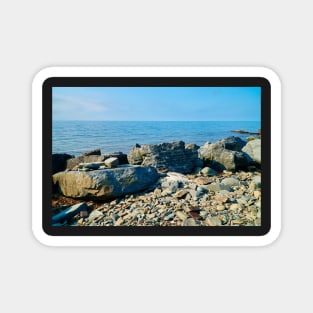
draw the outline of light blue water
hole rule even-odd
[[[182,140],[186,143],[194,143],[200,146],[209,141],[213,142],[229,136],[237,136],[243,139],[250,135],[235,133],[232,130],[240,129],[253,132],[257,132],[261,127],[261,123],[253,121],[228,121],[224,122],[218,121],[189,121],[185,122],[181,121],[170,122],[132,121],[128,122],[124,121],[53,121],[52,140],[52,147],[53,153],[68,153],[76,156],[86,151],[98,148],[102,149],[100,153],[122,152],[127,154],[136,143],[143,144],[155,144],[163,142],[169,142]]]

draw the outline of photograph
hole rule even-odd
[[[82,227],[91,226],[106,227],[153,226],[176,227],[183,226],[226,227],[261,226],[261,175],[261,87],[255,86],[176,86],[102,86],[52,86],[52,215],[51,226],[57,227],[70,226]]]

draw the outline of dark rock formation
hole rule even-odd
[[[52,174],[59,172],[64,171],[66,167],[67,160],[74,157],[74,156],[68,154],[64,154],[64,153],[62,154],[52,154]]]

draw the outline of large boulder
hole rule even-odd
[[[159,170],[167,170],[173,172],[183,173],[184,174],[191,173],[194,168],[198,165],[199,161],[198,152],[199,146],[192,144],[185,145],[184,141],[177,141],[177,142],[154,144],[148,145],[150,144],[142,145],[136,144],[131,150],[128,155],[128,160],[130,164],[137,165],[148,165],[156,167]]]
[[[77,171],[73,171],[61,172],[53,175],[53,183],[58,191],[65,196],[79,199],[104,200],[115,198],[123,195],[135,193],[146,189],[155,183],[159,177],[159,175],[154,167],[142,166],[137,166],[133,167],[129,166],[124,166],[114,169],[106,169],[87,172]]]
[[[250,156],[252,160],[258,164],[261,164],[261,139],[255,139],[251,141],[250,141],[243,147],[242,151],[246,153]]]
[[[75,158],[70,158],[72,159],[67,160],[66,168],[67,170],[71,170],[76,167],[81,163],[92,163],[103,162],[108,159],[111,158],[117,158],[120,165],[127,164],[128,164],[127,155],[122,153],[123,152],[115,152],[117,153],[104,154],[100,155],[92,154],[82,155]]]
[[[61,154],[52,154],[52,174],[63,171],[66,169],[67,160],[73,158],[73,156],[68,154],[63,153]]]
[[[229,170],[233,171],[247,166],[251,163],[248,155],[241,151],[242,147],[245,146],[246,142],[237,137],[232,136],[212,144],[208,141],[204,146],[200,147],[199,152],[200,155],[203,159],[205,164],[219,171],[224,170]]]

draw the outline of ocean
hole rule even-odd
[[[200,146],[208,141],[215,142],[223,138],[230,136],[237,136],[243,139],[251,135],[232,132],[232,130],[243,130],[253,132],[257,132],[261,127],[261,122],[255,121],[53,121],[52,138],[52,153],[66,153],[77,156],[86,151],[100,148],[102,153],[122,152],[127,154],[136,143],[141,144],[157,144],[163,142],[183,141],[186,143],[194,143]]]

